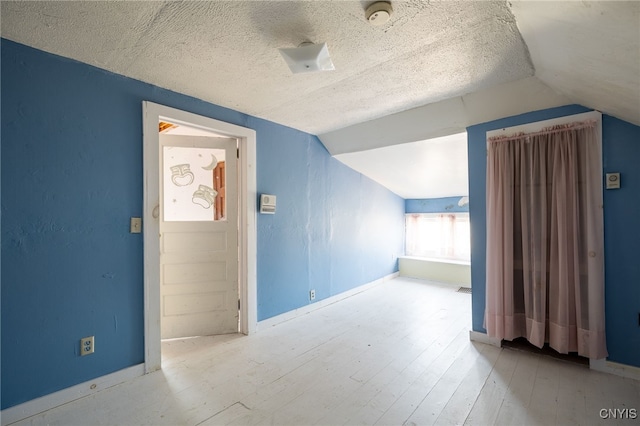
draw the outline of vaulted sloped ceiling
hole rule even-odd
[[[533,75],[534,70],[512,14],[505,2],[431,2],[414,0],[393,2],[392,20],[382,27],[372,26],[365,18],[365,7],[372,2],[349,1],[187,1],[183,2],[87,1],[77,2],[55,1],[2,1],[2,36],[15,41],[279,123],[315,134],[319,134],[415,107]],[[330,72],[292,75],[277,48],[296,46],[304,41],[326,42],[336,69]]]
[[[321,134],[320,138],[331,153],[335,155],[443,136],[462,131],[468,126],[530,111],[573,103],[596,109],[640,126],[640,2],[626,2],[544,1],[540,2],[514,1],[509,4],[532,59],[535,70],[533,77],[483,88],[377,119],[359,123]]]
[[[378,28],[367,23],[364,12],[370,1],[1,1],[1,37],[217,104],[318,135],[331,154],[366,167],[366,160],[355,156],[357,152],[403,144],[407,158],[421,156],[406,153],[410,143],[463,132],[467,126],[525,112],[576,102],[640,125],[640,2],[578,1],[392,1],[394,11],[389,22]],[[294,47],[304,41],[327,42],[336,71],[291,75],[277,48]],[[371,164],[363,169],[373,169],[379,157],[367,155]],[[423,190],[408,197],[429,197],[431,193]],[[460,161],[452,155],[452,167]]]
[[[631,122],[640,125],[640,2],[635,1],[613,2],[547,2],[543,4],[517,1],[511,5],[520,31],[527,45],[535,67],[535,76],[555,90],[569,97],[573,102],[597,109]]]

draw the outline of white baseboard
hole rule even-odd
[[[601,372],[615,375],[640,381],[640,368],[638,367],[627,365],[601,359],[598,360],[590,359],[589,362],[590,369]],[[496,338],[489,337],[484,333],[478,332],[471,330],[470,333],[470,340],[499,347],[501,347],[501,340]]]
[[[0,413],[1,426],[4,426],[32,416],[83,397],[93,394],[99,391],[127,381],[144,374],[144,364],[138,364],[98,378],[49,394],[3,410]]]
[[[257,332],[304,315],[350,297],[354,295],[370,289],[376,286],[399,276],[399,272],[395,272],[377,280],[371,282],[319,301],[267,319],[257,323],[256,332]]]
[[[487,334],[471,330],[470,331],[470,340],[481,343],[487,344],[498,347],[502,347],[501,339],[490,337]]]
[[[640,381],[640,368],[638,367],[627,365],[601,359],[598,360],[590,359],[590,369],[597,371],[611,374],[627,378],[635,379]]]

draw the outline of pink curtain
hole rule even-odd
[[[487,263],[485,325],[489,336],[510,340],[522,336],[540,348],[546,342],[560,353],[574,352],[593,359],[607,357],[604,320],[604,250],[600,145],[595,122],[584,122],[550,128],[534,134],[492,138],[488,140],[487,185]]]

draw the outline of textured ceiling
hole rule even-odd
[[[417,141],[462,132],[467,126],[521,113],[571,103],[578,103],[640,125],[640,2],[578,1],[392,1],[394,12],[389,22],[380,28],[369,25],[363,11],[373,1],[197,1],[172,2],[150,1],[15,2],[1,1],[2,37],[230,108],[318,135],[329,151],[345,162],[396,191],[416,199],[459,194],[459,187],[467,181],[466,173],[455,173],[438,188],[410,184],[420,179],[404,179],[408,191],[395,189],[398,176],[382,177],[374,171],[391,158],[409,166],[429,149]],[[292,75],[277,50],[282,47],[294,47],[304,41],[327,42],[336,71]],[[453,142],[448,156],[440,153],[439,167],[456,171],[463,160]],[[397,152],[385,150],[367,153],[367,149],[399,145]]]
[[[547,2],[541,3],[515,1],[511,6],[521,33],[529,49],[535,68],[535,76],[553,89],[569,97],[572,101],[640,125],[640,1],[613,2],[609,1],[591,2]]]
[[[389,23],[381,27],[372,26],[365,20],[364,10],[370,2],[350,1],[260,1],[200,2],[116,1],[110,2],[2,1],[2,37],[240,111],[315,134],[322,133],[494,85],[531,76],[534,70],[512,14],[505,2],[455,2],[393,1],[394,12]],[[282,47],[294,47],[304,41],[327,42],[336,71],[293,76],[277,50]]]
[[[509,116],[572,103],[584,105],[640,126],[640,2],[545,1],[541,2],[513,1],[508,4],[515,17],[517,25],[530,52],[536,73],[532,77],[492,86],[376,119],[355,124],[318,135],[330,153],[337,154],[411,142],[460,132],[469,126]]]

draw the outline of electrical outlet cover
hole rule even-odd
[[[91,337],[82,338],[80,341],[80,352],[81,356],[89,355],[90,354],[94,353],[95,348],[94,343],[94,336],[89,336]]]

